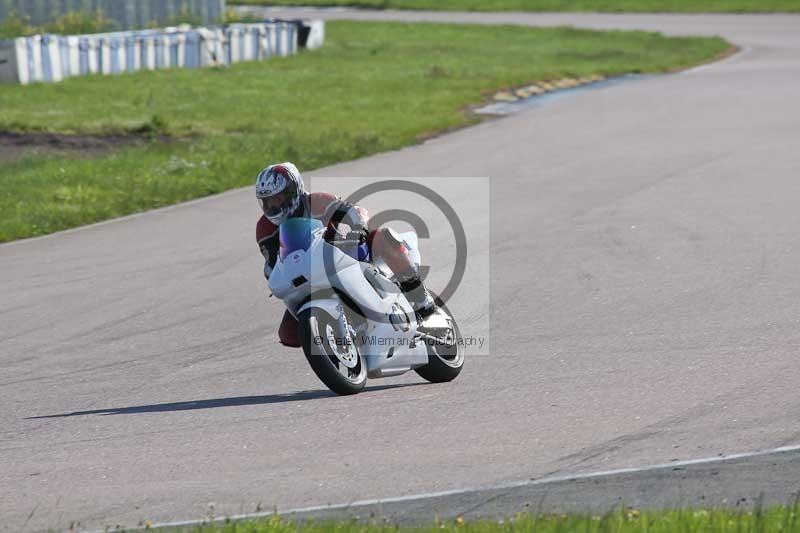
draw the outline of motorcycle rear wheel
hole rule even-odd
[[[353,340],[348,343],[341,333],[339,320],[319,308],[309,308],[298,315],[300,339],[304,353],[311,367],[319,379],[332,391],[341,395],[351,395],[362,391],[367,381],[367,371],[365,362]]]

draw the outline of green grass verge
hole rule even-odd
[[[432,133],[477,121],[464,108],[483,100],[499,88],[558,77],[635,72],[657,72],[694,65],[727,51],[729,44],[718,38],[670,38],[646,32],[601,32],[563,28],[494,27],[424,24],[335,22],[328,25],[325,47],[293,57],[238,64],[226,69],[188,69],[69,79],[62,83],[21,86],[0,85],[0,130],[93,134],[145,132],[158,133],[159,139],[97,158],[68,155],[30,155],[0,165],[0,242],[37,235],[207,195],[251,183],[257,171],[269,162],[293,160],[303,171],[411,144]],[[164,142],[160,135],[173,136],[174,141]]]
[[[684,510],[641,512],[632,509],[622,510],[602,516],[572,515],[553,515],[547,516],[519,515],[512,520],[467,522],[461,521],[442,522],[421,527],[398,527],[391,525],[373,525],[356,522],[323,522],[300,525],[275,517],[258,520],[207,525],[163,531],[173,533],[177,531],[197,533],[440,533],[504,533],[508,532],[553,533],[678,533],[787,533],[800,531],[800,523],[797,508],[774,507],[762,511],[746,512],[719,510]]]
[[[233,0],[228,4],[274,5],[352,6],[377,9],[465,10],[470,11],[574,11],[597,12],[757,12],[800,12],[800,0]]]

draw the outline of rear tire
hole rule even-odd
[[[321,309],[312,307],[300,313],[298,317],[300,340],[305,355],[311,367],[319,379],[332,391],[341,395],[351,395],[362,391],[367,381],[367,370],[364,360],[355,344],[351,343],[348,347],[340,335],[339,321]]]
[[[452,381],[460,374],[464,364],[463,344],[461,340],[460,330],[456,322],[442,300],[434,295],[436,304],[450,317],[450,321],[452,325],[452,332],[455,343],[454,348],[442,346],[433,346],[426,344],[428,350],[429,362],[427,365],[415,369],[416,373],[428,381],[434,383],[440,383]]]

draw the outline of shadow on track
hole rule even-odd
[[[222,398],[134,406],[80,411],[58,414],[27,417],[26,420],[35,419],[60,418],[77,416],[96,415],[114,415],[181,411],[227,407],[257,405],[302,401],[326,398],[338,398],[339,396],[328,390],[311,390],[284,394]],[[409,383],[368,387],[361,393],[420,385],[426,385],[422,383]]]

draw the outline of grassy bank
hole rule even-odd
[[[229,4],[276,5],[352,6],[377,9],[412,9],[490,11],[575,11],[598,12],[683,12],[690,13],[715,12],[800,12],[800,0],[233,0]]]
[[[0,242],[37,235],[207,195],[251,183],[258,169],[271,161],[294,160],[301,169],[315,168],[410,144],[434,132],[477,121],[463,109],[482,100],[499,88],[566,76],[664,71],[703,62],[725,51],[729,45],[719,38],[671,38],[645,32],[601,32],[563,28],[490,27],[422,24],[337,22],[328,24],[326,45],[317,51],[260,63],[241,63],[225,69],[176,70],[68,79],[63,83],[22,86],[0,85],[0,130],[60,132],[74,134],[136,134],[152,140],[92,158],[73,153],[31,154],[0,163]]]
[[[369,525],[353,522],[323,523],[300,526],[275,517],[254,521],[245,521],[228,524],[200,526],[173,531],[200,533],[442,533],[504,533],[508,532],[565,533],[673,533],[677,532],[730,533],[787,533],[800,531],[800,522],[795,508],[775,507],[767,510],[748,513],[744,512],[713,510],[687,510],[652,512],[640,512],[632,509],[622,510],[603,516],[569,515],[543,516],[521,515],[512,520],[467,522],[459,520],[412,528],[387,525]]]

